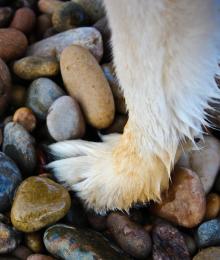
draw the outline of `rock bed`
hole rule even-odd
[[[54,180],[52,173],[47,172],[44,167],[49,160],[45,147],[53,142],[71,139],[83,138],[87,140],[99,141],[98,130],[105,134],[117,132],[122,133],[127,120],[125,102],[117,82],[111,60],[111,51],[109,43],[110,33],[100,0],[74,0],[70,1],[48,0],[0,0],[0,141],[1,145],[0,160],[0,259],[26,259],[30,260],[75,259],[190,259],[198,260],[209,259],[220,259],[220,178],[218,174],[220,166],[220,144],[217,131],[204,136],[205,144],[199,140],[198,145],[204,149],[184,154],[175,167],[169,190],[163,197],[160,204],[152,203],[137,205],[128,214],[120,212],[111,212],[106,216],[101,216],[85,209],[74,192],[69,192]],[[219,126],[219,113],[212,113],[214,122]]]

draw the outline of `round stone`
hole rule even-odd
[[[16,75],[23,79],[27,80],[31,80],[36,79],[42,77],[47,77],[56,76],[59,72],[59,64],[56,58],[52,57],[46,57],[30,56],[21,59],[17,61],[13,64],[13,70]]]
[[[32,136],[28,133],[24,127],[19,124],[11,122],[10,122],[5,126],[4,131],[3,148],[3,152],[15,161],[19,168],[26,174],[33,174],[36,164],[36,153],[34,145],[34,140]]]
[[[11,220],[15,228],[21,231],[26,232],[33,232],[52,224],[63,218],[68,211],[70,207],[71,202],[69,194],[65,188],[51,180],[45,177],[35,177],[28,177],[18,188],[12,208],[11,213]]]
[[[37,121],[35,116],[31,110],[32,109],[30,109],[26,107],[22,107],[17,110],[16,111],[13,116],[13,122],[18,123],[23,126],[26,130],[30,132],[34,130],[36,126]]]
[[[103,73],[101,68],[96,60],[88,50],[79,46],[73,45],[68,47],[62,52],[60,64],[62,77],[66,88],[69,94],[73,97],[78,101],[88,123],[94,127],[99,129],[108,127],[112,122],[114,118],[115,110],[113,96],[111,90],[107,81]]]
[[[205,212],[206,204],[205,195],[202,184],[197,174],[190,170],[185,168],[176,168],[171,176],[172,182],[168,191],[162,195],[162,202],[158,204],[154,204],[150,211],[159,216],[177,224],[184,227],[191,228],[199,224],[203,219]]]
[[[120,253],[113,249],[106,240],[100,233],[95,232],[91,230],[82,229],[78,229],[74,227],[60,224],[57,224],[47,229],[44,234],[44,243],[47,250],[54,256],[58,258],[65,259],[121,259],[123,260],[128,259],[123,257]]]
[[[85,132],[85,123],[79,106],[75,99],[72,98],[68,96],[62,96],[55,101],[49,109],[46,121],[47,121],[47,124],[48,130],[51,136],[57,141],[61,141],[71,139],[75,139],[79,138],[83,136]]]
[[[1,58],[5,61],[9,61],[20,58],[24,53],[25,52],[28,45],[28,43],[27,39],[23,33],[15,29],[11,28],[7,29],[0,29],[0,40],[1,44],[0,53],[0,58]]]
[[[46,119],[46,116],[49,108],[56,99],[64,95],[64,91],[55,83],[51,80],[46,78],[40,78],[33,81],[29,88],[27,96],[27,100],[26,104],[36,115],[39,119]]]
[[[22,181],[22,177],[18,168],[14,162],[7,156],[4,153],[0,152],[0,212],[4,212],[9,209],[12,203],[14,195],[14,193],[16,189],[21,182]]]
[[[34,232],[32,233],[26,233],[25,236],[25,243],[27,247],[35,253],[40,253],[44,251],[43,239],[42,236],[41,232]]]

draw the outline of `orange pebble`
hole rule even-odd
[[[218,194],[214,193],[210,193],[207,197],[206,202],[206,208],[205,219],[211,219],[216,218],[220,210],[220,198]]]
[[[18,109],[17,109],[13,117],[13,122],[19,123],[20,124],[28,131],[32,131],[36,126],[36,118],[31,109],[30,109],[26,107],[22,107]]]

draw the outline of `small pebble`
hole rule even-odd
[[[52,17],[52,22],[53,26],[57,32],[62,32],[76,27],[80,27],[84,26],[89,25],[89,17],[81,6],[73,2],[66,2],[59,8],[54,11]]]
[[[0,212],[4,212],[9,209],[12,203],[14,195],[14,193],[16,189],[21,182],[22,181],[22,177],[20,171],[14,162],[7,156],[4,153],[0,152],[0,167],[1,171],[0,178]]]
[[[62,1],[56,0],[39,0],[38,3],[38,7],[41,12],[47,14],[53,14],[58,8],[62,7],[63,3]]]
[[[56,99],[64,95],[63,91],[56,83],[49,79],[45,78],[38,78],[32,82],[28,90],[26,106],[30,108],[35,114],[39,119],[45,120],[49,108]]]
[[[108,241],[99,233],[95,232],[91,230],[82,229],[78,229],[74,227],[60,224],[55,225],[50,227],[45,231],[44,236],[44,243],[47,250],[55,257],[67,260],[80,259],[121,259],[123,260],[128,259],[123,257],[120,253],[116,251],[110,246]]]
[[[21,59],[17,61],[13,64],[13,70],[16,75],[23,79],[28,80],[33,80],[42,77],[49,77],[56,76],[59,72],[59,64],[56,58],[52,57],[29,56]]]
[[[199,226],[197,228],[195,232],[195,237],[198,247],[201,248],[205,247],[212,246],[220,245],[220,220],[218,219],[214,219],[204,222]]]
[[[107,226],[111,233],[116,241],[125,252],[131,255],[136,258],[144,259],[148,256],[151,251],[152,245],[150,236],[148,232],[142,227],[131,221],[127,215],[120,213],[114,212],[116,213],[110,213],[110,214],[107,219]]]
[[[159,204],[154,204],[151,209],[151,212],[160,217],[167,219],[167,220],[184,227],[191,228],[199,224],[203,220],[205,212],[206,206],[205,194],[200,180],[197,174],[190,170],[185,168],[176,168],[173,173],[172,178],[172,182],[168,191],[162,195],[162,202]]]
[[[41,232],[35,232],[31,233],[26,233],[25,236],[25,245],[31,250],[35,253],[42,253],[44,250],[44,246],[42,238],[42,236]]]
[[[220,199],[219,195],[215,193],[212,193],[208,195],[206,199],[206,208],[205,219],[211,219],[216,218],[219,213],[220,209]]]
[[[13,14],[13,10],[9,7],[0,7],[0,28],[3,28],[8,26],[11,20]]]
[[[99,129],[108,127],[112,122],[114,118],[115,110],[113,96],[109,85],[99,65],[96,60],[88,50],[80,46],[73,45],[68,47],[62,52],[60,64],[63,81],[68,92],[72,96],[78,101],[88,123],[94,127]]]
[[[165,223],[159,223],[153,228],[152,232],[153,244],[153,250],[152,257],[153,255],[153,260],[166,259],[179,259],[190,260],[190,256],[184,239],[181,233],[175,228],[169,224]]]
[[[38,177],[36,176],[27,178],[19,187],[16,194],[12,207],[11,214],[11,220],[15,228],[21,231],[26,232],[33,232],[52,224],[63,218],[68,211],[71,203],[69,194],[65,188],[51,180],[47,178],[43,177]]]
[[[34,130],[36,126],[36,118],[31,109],[30,109],[26,107],[22,107],[18,109],[17,109],[14,114],[13,118],[13,122],[18,123],[24,127],[28,132],[30,132]]]
[[[29,56],[49,56],[56,57],[59,59],[62,52],[65,48],[71,45],[79,45],[83,47],[88,49],[96,58],[99,62],[101,59],[103,54],[103,50],[102,39],[101,35],[95,28],[89,27],[82,27],[80,28],[72,29],[55,35],[46,39],[40,41],[28,47],[27,54]],[[1,38],[1,29],[0,31],[0,40]],[[0,56],[1,58],[1,51]]]
[[[17,123],[11,122],[10,122],[5,126],[4,130],[3,151],[7,155],[15,161],[18,166],[24,173],[29,174],[33,174],[33,172],[36,166],[36,153],[34,145],[34,140],[32,136],[28,133],[24,127]]]
[[[25,52],[27,48],[28,44],[27,38],[26,37],[22,32],[12,28],[8,28],[6,29],[0,29],[0,42],[1,46],[0,51],[0,58],[4,60],[5,61],[9,61],[20,58]]]
[[[199,252],[196,256],[194,256],[193,260],[219,260],[220,258],[220,247],[210,247],[205,249],[204,249]]]
[[[54,101],[54,102],[51,106],[48,111],[47,119],[46,119],[48,130],[53,139],[57,141],[61,141],[71,139],[75,139],[80,138],[84,135],[85,131],[85,124],[83,116],[79,106],[75,99],[68,96],[63,96]]]
[[[34,12],[34,11],[29,8],[25,7],[21,8],[16,11],[12,21],[10,25],[10,27],[18,30],[26,34],[30,33],[33,29],[36,23],[36,16]]]
[[[42,14],[37,17],[37,35],[39,39],[43,38],[44,33],[51,27],[52,27],[52,23],[51,18],[49,15],[45,14]]]
[[[10,226],[3,223],[0,223],[0,254],[6,254],[11,252],[20,244],[21,240],[21,233],[15,230],[15,229]]]

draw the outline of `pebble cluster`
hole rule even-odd
[[[57,141],[81,138],[94,141],[99,141],[99,131],[104,134],[115,133],[122,133],[128,117],[124,98],[117,80],[112,63],[111,47],[109,43],[111,37],[101,0],[0,0],[0,175],[0,259],[16,260],[93,259],[111,260],[124,259],[141,259],[166,260],[171,259],[216,260],[220,259],[220,136],[218,132],[208,129],[210,135],[204,135],[205,146],[202,140],[198,141],[198,146],[203,148],[182,155],[173,172],[169,190],[163,195],[161,203],[149,203],[145,205],[136,205],[129,213],[111,212],[104,217],[86,209],[76,195],[57,183],[52,174],[44,167],[51,159],[47,153],[46,146]],[[220,113],[212,111],[212,120],[219,127]]]

